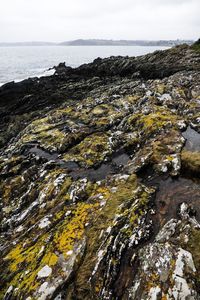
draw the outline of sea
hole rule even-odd
[[[80,66],[82,64],[92,62],[95,58],[99,57],[103,58],[111,56],[138,56],[153,52],[157,50],[162,50],[170,47],[142,46],[20,46],[16,47],[0,47],[0,86],[6,83],[13,81],[17,82],[30,77],[38,77],[52,75],[55,71],[50,69],[62,62],[65,62],[67,66],[76,67]]]

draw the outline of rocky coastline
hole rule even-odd
[[[200,300],[200,53],[198,43],[194,46],[180,45],[170,49],[138,57],[112,57],[104,59],[97,58],[94,62],[73,69],[62,63],[56,67],[54,76],[28,79],[18,83],[12,82],[0,87],[0,218],[1,222],[0,299],[9,300],[44,300],[49,299],[62,300],[157,300]]]

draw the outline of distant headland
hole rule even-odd
[[[10,47],[21,46],[164,46],[169,47],[178,45],[186,43],[187,44],[191,45],[195,41],[191,40],[183,40],[179,39],[175,40],[122,40],[102,39],[76,39],[76,40],[60,42],[60,43],[38,41],[26,42],[0,42],[0,47],[5,47],[12,46]]]

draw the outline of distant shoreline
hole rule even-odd
[[[157,47],[155,46],[164,47],[171,47],[176,45],[162,45],[164,44],[154,45],[125,45],[119,44],[121,45],[114,45],[108,44],[106,45],[0,45],[1,48],[6,47],[4,48],[9,47],[52,47],[50,46],[55,47],[59,47],[63,46],[64,47],[68,46],[73,47],[80,47],[85,46],[85,47],[89,46],[94,47],[100,47],[111,46],[118,47],[122,46],[135,47]]]
[[[81,39],[77,39],[79,40],[60,42],[62,43],[44,42],[9,42],[11,43],[4,42],[0,42],[0,47],[15,47],[32,46],[30,47],[37,46],[146,46],[163,46],[170,47],[186,43],[187,44],[191,45],[195,41],[191,40],[159,40],[155,41],[145,40],[113,40],[91,39],[87,40]]]

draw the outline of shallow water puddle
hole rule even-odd
[[[58,159],[58,155],[59,154],[55,153],[52,154],[46,151],[42,150],[43,149],[36,147],[38,146],[36,146],[32,147],[30,150],[29,148],[29,153],[35,154],[35,155],[48,160],[54,160]]]
[[[75,180],[83,178],[87,178],[89,180],[93,182],[96,181],[100,181],[104,179],[109,175],[113,174],[115,170],[111,164],[102,164],[99,168],[95,169],[91,168],[87,169],[82,169],[80,168],[79,170],[71,172],[69,175]]]
[[[182,133],[183,136],[186,140],[185,149],[191,151],[200,151],[200,134],[193,129],[189,126],[188,126],[187,130]]]
[[[129,156],[125,153],[121,153],[123,154],[118,154],[114,157],[112,161],[114,161],[112,162],[118,166],[125,166],[128,162],[130,160]]]
[[[127,163],[130,158],[129,157],[126,153],[122,153],[120,154],[116,154],[112,160],[110,162],[101,164],[97,169],[92,168],[86,169],[80,169],[69,174],[75,180],[79,179],[80,178],[86,178],[90,180],[91,181],[98,181],[103,180],[109,175],[118,173],[121,167],[123,167]]]
[[[113,155],[113,156],[112,160],[107,162],[108,163],[103,163],[97,168],[91,168],[85,169],[80,167],[77,162],[71,161],[64,161],[60,159],[59,158],[59,154],[55,153],[52,154],[48,152],[43,150],[37,146],[33,146],[28,152],[33,154],[48,161],[53,161],[62,168],[68,170],[70,176],[75,180],[83,178],[86,178],[91,181],[99,181],[104,179],[109,175],[113,174],[118,173],[119,169],[125,165],[126,165],[130,158],[129,157],[123,150],[119,151]]]
[[[70,171],[79,169],[79,167],[77,163],[73,161],[70,161],[66,162],[60,159],[59,158],[59,154],[55,153],[52,153],[52,154],[39,148],[36,146],[29,150],[29,153],[35,154],[37,156],[41,158],[43,158],[47,160],[48,161],[55,161],[55,163],[61,167],[69,170]]]
[[[200,220],[200,181],[193,181],[193,180],[180,177],[181,178],[175,179],[169,178],[165,180],[159,180],[154,184],[157,185],[158,183],[158,189],[156,195],[155,203],[156,207],[158,222],[162,225],[172,218],[177,218],[177,212],[181,203],[185,202],[193,207],[196,212],[196,217],[199,222]]]

